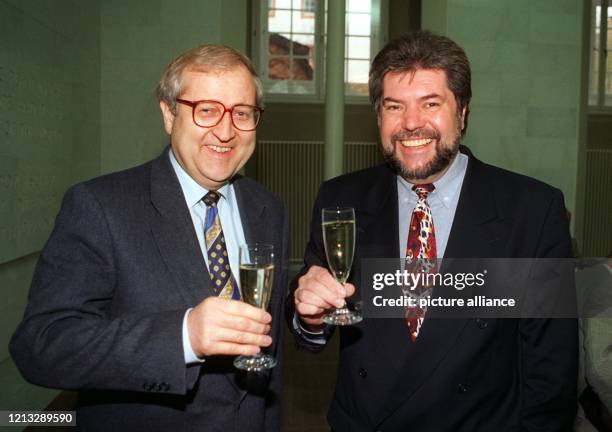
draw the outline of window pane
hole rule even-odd
[[[362,35],[369,36],[371,32],[370,23],[371,16],[366,14],[347,13],[346,19],[347,33],[350,35]]]
[[[607,48],[605,80],[605,106],[612,106],[612,39],[612,7],[608,7],[607,12]]]
[[[592,46],[590,62],[589,93],[589,104],[594,106],[598,104],[599,72],[600,38],[599,34],[601,6],[601,0],[592,0],[593,7],[591,11],[592,26],[591,31],[591,42]]]
[[[273,4],[273,6],[269,6],[272,8],[289,9],[291,8],[291,0],[268,0],[271,1]]]
[[[314,35],[293,34],[292,38],[293,44],[293,54],[301,56],[311,56],[313,52],[314,44]]]
[[[316,0],[301,0],[301,9],[314,14],[316,12],[317,2]]]
[[[313,69],[308,58],[294,58],[292,64],[292,74],[291,79],[295,80],[306,81],[312,81],[314,77]]]
[[[287,80],[310,81],[314,79],[313,69],[308,58],[293,58],[280,56],[278,57],[270,57],[268,64],[268,79],[273,80]]]
[[[371,0],[348,0],[347,3],[347,12],[358,12],[371,13]]]
[[[271,56],[268,63],[268,79],[275,80],[283,80],[288,79],[290,72],[290,60],[288,56],[284,57],[273,57]]]
[[[369,61],[365,60],[347,60],[345,64],[347,68],[347,81],[351,83],[368,83]]]
[[[300,81],[281,80],[277,81],[270,81],[271,85],[268,86],[268,92],[272,93],[283,94],[307,94],[312,95],[315,93],[315,89],[314,82],[310,81]]]
[[[317,0],[292,0],[291,2],[294,10],[301,10],[305,12],[306,13],[310,13],[314,14],[316,10],[317,6]]]
[[[269,53],[273,55],[285,55],[302,56],[307,58],[314,57],[314,36],[310,35],[293,35],[284,33],[282,34],[274,33],[269,35]]]
[[[293,13],[292,32],[307,33],[314,34],[315,30],[315,22],[314,15],[307,12],[305,13],[302,11],[294,11]]]
[[[275,35],[278,37],[271,41],[271,50],[273,45],[278,46],[277,42],[281,41],[285,46],[279,49],[274,48],[276,55],[271,55],[268,64],[268,79],[277,80],[303,80],[312,81],[314,78],[314,56],[311,52],[310,48],[305,51],[305,55],[277,55],[285,53],[289,49],[294,49],[295,53],[295,45],[301,45],[286,38],[281,39],[281,35]],[[287,47],[290,42],[293,47]]]
[[[597,96],[598,92],[598,88],[599,64],[599,49],[594,49],[592,53],[591,71],[590,80],[589,103],[591,105],[598,105],[598,100]]]
[[[291,12],[287,11],[279,10],[270,10],[270,13],[268,17],[268,31],[272,33],[273,32],[291,32]]]
[[[352,36],[347,38],[347,57],[354,59],[370,59],[370,37],[354,37]]]

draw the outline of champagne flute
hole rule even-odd
[[[355,237],[355,213],[353,208],[349,207],[344,208],[336,207],[334,208],[324,208],[322,211],[322,223],[323,239],[328,265],[331,273],[337,281],[344,285],[348,278],[352,265],[354,255]],[[323,317],[323,321],[328,324],[337,325],[351,325],[360,322],[362,318],[361,314],[356,311],[350,310],[346,303],[343,307],[335,309]]]
[[[240,290],[243,301],[253,306],[267,310],[273,283],[274,265],[274,260],[273,246],[268,244],[261,244],[257,243],[244,245],[240,247],[239,267],[240,279]],[[273,368],[277,362],[275,358],[271,355],[260,352],[254,356],[240,356],[235,359],[233,363],[236,368],[243,370],[256,372]]]

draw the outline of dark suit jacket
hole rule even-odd
[[[205,263],[178,180],[171,166],[166,149],[160,157],[139,167],[95,179],[71,188],[66,194],[52,234],[37,265],[24,318],[11,340],[10,349],[18,368],[29,382],[48,387],[79,390],[77,422],[83,430],[118,431],[279,431],[282,364],[282,310],[286,283],[287,221],[284,206],[260,185],[250,179],[238,176],[234,183],[246,241],[272,243],[276,249],[274,284],[269,307],[273,317],[271,351],[280,362],[268,375],[253,376],[236,372],[229,357],[210,357],[203,364],[185,366],[182,342],[182,324],[185,311],[213,294]]]
[[[401,319],[365,319],[361,324],[340,328],[340,356],[336,389],[327,419],[335,431],[495,431],[557,431],[570,426],[575,411],[576,383],[577,332],[575,320],[497,319],[426,319],[416,343],[411,343],[405,321]],[[461,149],[470,157],[445,255],[453,258],[500,257],[568,257],[572,252],[562,193],[535,180],[484,164],[473,157],[465,147]],[[326,266],[320,226],[321,208],[332,206],[353,206],[356,212],[357,230],[355,261],[351,278],[359,290],[360,259],[365,258],[399,258],[397,185],[395,173],[385,164],[329,180],[321,186],[313,211],[310,242],[307,247],[303,272],[311,265]],[[314,351],[321,347],[309,343],[296,333],[296,340],[301,347]],[[288,300],[287,318],[292,319],[294,311],[292,295]],[[292,289],[296,289],[298,276],[292,282]]]

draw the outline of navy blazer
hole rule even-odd
[[[340,327],[340,356],[336,389],[328,415],[328,421],[335,432],[396,431],[468,432],[481,431],[557,431],[571,428],[576,406],[577,342],[577,321],[569,319],[426,319],[416,343],[411,343],[405,321],[401,319],[365,319],[355,326]],[[469,160],[445,255],[454,258],[494,258],[571,257],[571,241],[561,192],[538,181],[481,163],[463,145],[460,150],[469,156]],[[313,211],[310,240],[305,253],[305,268],[291,283],[291,293],[297,288],[298,278],[312,265],[326,266],[320,223],[321,208],[333,206],[355,207],[357,227],[355,258],[350,280],[359,289],[360,259],[365,258],[399,258],[397,181],[395,173],[385,164],[335,178],[322,184]],[[296,334],[297,345],[312,351],[320,350],[322,346],[309,343]],[[294,312],[293,295],[287,301],[287,319],[292,320]]]
[[[230,356],[209,357],[203,364],[185,366],[182,342],[182,325],[185,312],[213,293],[205,263],[179,182],[171,166],[166,149],[157,159],[135,168],[101,177],[73,187],[66,194],[52,234],[41,255],[34,275],[25,316],[12,338],[10,348],[15,363],[27,381],[42,386],[79,391],[77,425],[84,430],[115,431],[280,431],[280,410],[282,363],[282,310],[285,296],[288,229],[286,212],[282,203],[259,184],[239,175],[233,181],[247,243],[262,242],[273,244],[276,252],[274,282],[269,308],[273,318],[271,351],[280,362],[269,374],[255,375],[236,372]]]

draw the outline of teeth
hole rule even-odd
[[[223,153],[227,152],[231,150],[231,148],[227,147],[221,147],[212,145],[208,145],[207,147],[218,153]]]
[[[433,140],[431,139],[420,139],[418,140],[412,140],[400,141],[403,146],[406,147],[416,147],[428,144]]]

